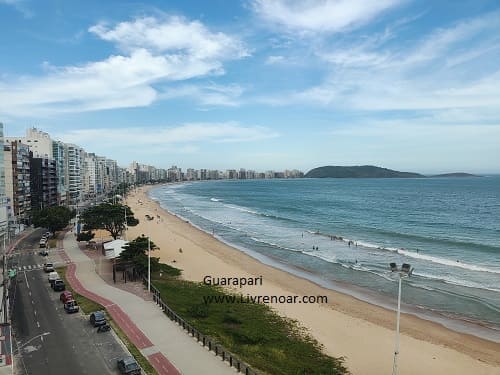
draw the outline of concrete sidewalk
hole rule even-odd
[[[135,295],[107,284],[95,271],[95,263],[80,250],[73,234],[68,232],[63,241],[64,252],[61,257],[70,262],[67,272],[68,281],[75,291],[105,306],[109,313],[134,344],[140,349],[142,353],[150,362],[160,375],[184,374],[189,375],[202,374],[215,375],[234,374],[235,370],[231,368],[220,359],[203,347],[163,313],[154,302],[146,301]]]

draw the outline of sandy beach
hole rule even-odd
[[[160,261],[182,269],[184,279],[201,282],[205,276],[222,277],[262,277],[262,284],[232,288],[234,292],[258,296],[328,296],[328,304],[282,303],[270,304],[279,314],[299,321],[324,347],[326,353],[335,357],[343,356],[350,371],[356,375],[391,374],[395,341],[395,312],[359,300],[350,296],[321,287],[309,281],[264,264],[238,250],[219,241],[211,235],[199,230],[188,223],[167,212],[147,196],[147,190],[152,187],[139,188],[127,197],[127,202],[140,222],[139,226],[129,228],[126,235],[129,240],[144,234],[150,234],[151,238],[160,249],[153,253]],[[399,366],[401,374],[500,374],[500,344],[450,330],[441,325],[410,315],[402,314],[401,323]],[[148,221],[144,219],[146,214],[154,216],[155,220]]]

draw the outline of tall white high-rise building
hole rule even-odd
[[[38,158],[42,158],[53,159],[53,141],[48,133],[42,131],[35,128],[31,128],[26,131],[26,137],[5,137],[7,141],[11,142],[13,141],[17,141],[21,143],[26,144],[30,147],[30,151],[33,153],[33,157]]]
[[[79,146],[72,144],[65,144],[66,159],[65,176],[67,183],[68,205],[77,205],[83,198],[82,190],[83,192],[83,158],[84,150]]]
[[[52,152],[53,158],[56,162],[57,181],[58,203],[60,205],[66,205],[67,195],[67,183],[65,169],[66,163],[66,159],[65,144],[60,141],[53,141],[52,146]]]
[[[5,192],[5,171],[3,149],[0,153],[0,238],[5,238],[8,234],[8,223],[7,202],[7,198]],[[3,123],[0,123],[0,143],[3,147],[4,142],[3,127]]]

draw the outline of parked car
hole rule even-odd
[[[121,374],[132,375],[140,375],[141,373],[141,368],[132,356],[128,356],[117,360],[117,366]]]
[[[90,314],[90,323],[95,327],[96,327],[107,324],[105,316],[103,312],[101,311],[97,311]]]
[[[43,267],[43,270],[46,272],[55,272],[53,263],[45,263]]]
[[[38,254],[45,257],[46,256],[48,256],[48,251],[46,250],[40,250]]]
[[[60,278],[59,274],[55,271],[51,272],[50,272],[48,276],[48,280],[50,284],[51,286],[55,280],[60,279]]]
[[[63,280],[61,279],[56,279],[51,285],[54,291],[64,291],[65,289],[65,284]]]
[[[72,300],[74,299],[71,292],[69,291],[63,291],[60,295],[60,300],[63,304],[70,300]]]
[[[47,240],[45,238],[41,238],[43,239],[40,239],[39,243],[39,247],[41,248],[45,248],[46,246]]]
[[[74,300],[69,300],[65,303],[64,304],[64,308],[67,313],[74,313],[79,311],[79,307],[76,301]]]

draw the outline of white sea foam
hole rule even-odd
[[[500,269],[481,266],[462,262],[459,260],[453,260],[429,255],[406,250],[402,249],[398,249],[397,252],[400,254],[417,259],[425,260],[431,262],[453,267],[456,267],[473,271],[482,272],[487,272],[496,274],[500,274]]]
[[[481,283],[474,282],[456,278],[448,275],[444,276],[440,275],[440,276],[422,272],[417,272],[413,272],[414,275],[429,279],[434,280],[440,281],[452,285],[456,285],[469,288],[488,290],[496,292],[500,292],[500,289]]]

